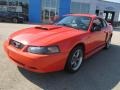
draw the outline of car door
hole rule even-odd
[[[107,38],[108,28],[107,22],[103,19],[101,19],[103,27],[102,28],[102,32],[105,37],[106,38],[100,38],[102,39],[102,43],[106,43],[105,42]]]
[[[106,35],[105,30],[106,29],[103,25],[102,20],[99,18],[95,18],[92,23],[92,25],[91,29],[89,33],[89,37],[87,41],[88,41],[88,46],[87,44],[88,52],[92,52],[93,50],[98,48],[104,44],[105,42]],[[96,26],[94,25],[100,26],[100,30],[92,31],[92,29]]]
[[[99,18],[98,18],[100,21],[101,22],[100,25],[101,30],[97,32],[99,32],[99,43],[98,43],[100,46],[104,44],[105,44],[106,37],[107,33],[106,30],[107,32],[107,25],[103,19]]]

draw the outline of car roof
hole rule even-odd
[[[84,16],[93,18],[97,17],[99,17],[94,14],[68,14],[65,16]]]

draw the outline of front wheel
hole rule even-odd
[[[77,71],[78,71],[81,66],[83,59],[83,51],[82,47],[78,46],[80,47],[75,47],[71,52],[68,58],[68,60],[66,64],[65,69],[67,72],[73,73]]]

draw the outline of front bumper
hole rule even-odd
[[[25,52],[22,50],[17,49],[7,43],[9,42],[7,40],[4,44],[4,48],[9,58],[17,64],[18,66],[33,72],[37,72],[44,73],[50,72],[63,70],[67,59],[67,53],[49,54],[51,55],[39,55],[26,52]]]

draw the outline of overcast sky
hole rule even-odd
[[[120,0],[104,0],[107,1],[118,2],[120,3]]]

